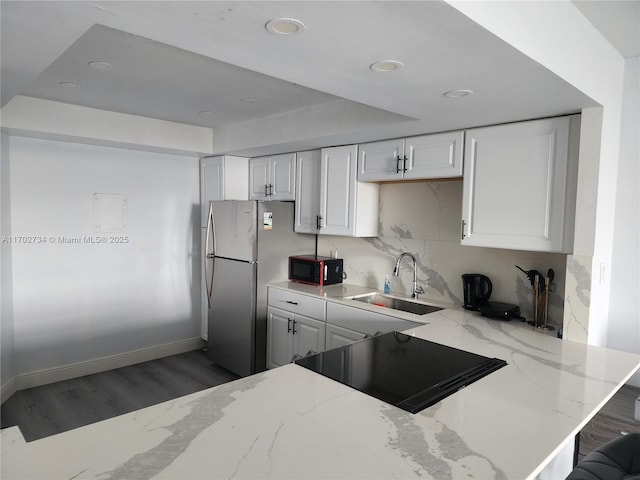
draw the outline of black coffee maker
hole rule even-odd
[[[492,284],[490,280],[487,276],[480,274],[475,273],[471,274],[463,274],[462,276],[464,297],[464,309],[477,311],[481,305],[487,302],[492,292]]]

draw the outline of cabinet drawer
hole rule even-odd
[[[323,321],[325,320],[325,305],[326,301],[324,299],[312,297],[307,295],[299,294],[291,291],[274,288],[269,288],[268,297],[268,304],[274,307]]]
[[[355,307],[351,307],[335,303],[327,302],[327,323],[371,335],[380,332],[385,333],[393,331],[401,331],[421,326],[422,324],[401,319],[387,315],[373,312]]]

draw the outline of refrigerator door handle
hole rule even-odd
[[[205,276],[208,305],[209,310],[211,307],[211,299],[213,288],[213,283],[215,263],[214,259],[215,253],[215,235],[213,217],[213,210],[210,204],[207,222],[207,227],[205,241]],[[208,261],[211,261],[211,271],[210,275],[207,274],[206,267]],[[212,250],[208,251],[211,238],[212,240]]]

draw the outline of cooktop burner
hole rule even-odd
[[[341,347],[299,359],[295,363],[379,399],[415,414],[507,364],[504,360],[482,356],[397,332],[392,332],[369,338]]]

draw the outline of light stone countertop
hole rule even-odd
[[[419,315],[356,301],[348,298],[352,297],[375,293],[383,294],[383,292],[373,288],[350,284],[339,284],[320,287],[291,281],[269,283],[270,287],[289,290],[298,293],[324,298],[333,302],[342,304],[392,316],[419,323],[429,323],[425,315]],[[447,309],[460,309],[454,305],[431,299],[424,295],[420,295],[417,303],[423,303]],[[409,297],[392,293],[388,296],[414,301]]]
[[[506,360],[509,364],[415,415],[411,414],[296,365],[291,364],[147,408],[26,444],[15,428],[3,430],[1,478],[192,479],[209,478],[368,479],[410,478],[506,480],[533,479],[640,367],[640,356],[561,340],[533,329],[520,322],[493,321],[463,310],[446,309],[423,316],[424,324],[405,333],[479,354]],[[341,302],[338,291],[348,292],[347,297],[373,290],[346,286],[324,288],[300,286],[297,291]]]

